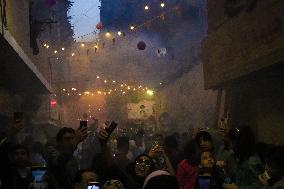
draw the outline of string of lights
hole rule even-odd
[[[94,96],[95,94],[102,95],[108,95],[114,93],[118,93],[125,94],[131,92],[144,92],[149,95],[151,96],[154,94],[154,90],[142,85],[136,84],[127,84],[127,82],[118,81],[114,80],[108,80],[98,75],[96,77],[97,80],[101,80],[105,86],[100,88],[101,89],[94,90],[80,91],[76,88],[73,87],[69,88],[63,88],[62,90],[65,95],[70,96],[71,94],[80,96],[85,95],[89,95]]]
[[[166,14],[168,14],[174,11],[180,10],[179,9],[179,5],[175,5],[174,7],[167,10],[157,16],[150,19],[138,25],[132,24],[129,27],[130,31],[132,31],[137,32],[139,28],[141,28],[146,25],[150,24],[158,19],[164,19]],[[113,36],[110,31],[106,31],[104,35],[106,38],[110,38],[112,39],[112,43],[115,44],[116,39],[115,41],[116,36]],[[97,52],[99,48],[99,46],[105,47],[105,42],[104,42],[101,44],[99,44],[99,41],[101,41],[97,38],[94,43],[95,52]],[[79,39],[87,36],[93,34],[97,34],[96,30],[86,34],[77,37],[74,39]],[[124,31],[119,30],[116,32],[113,33],[117,33],[118,37],[122,37],[121,36],[125,37],[126,35]],[[46,43],[43,42],[42,45],[48,49],[50,48],[50,45]],[[164,9],[166,5],[164,2],[160,2],[160,7]],[[146,10],[144,11],[149,11],[150,7],[146,4],[144,8]],[[60,53],[58,49],[53,49],[54,54]],[[80,45],[80,47],[84,48],[85,46],[86,45],[82,42]],[[71,52],[70,56],[75,56],[76,54],[75,52]],[[65,48],[63,47],[61,49],[63,52]]]

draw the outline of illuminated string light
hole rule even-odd
[[[149,96],[153,96],[154,95],[154,91],[152,90],[147,90],[146,92]]]
[[[90,94],[90,92],[86,91],[87,92],[83,92],[86,94]]]
[[[58,51],[56,50],[54,50],[54,52],[56,55]]]
[[[116,81],[114,80],[111,82],[116,83]]]
[[[108,32],[104,35],[107,37],[110,37],[111,36],[110,32]]]
[[[72,88],[71,90],[76,91],[77,89],[76,88]]]
[[[127,89],[130,90],[130,87],[128,85]]]
[[[104,80],[104,83],[107,83],[107,80]]]
[[[66,50],[64,49],[66,48],[61,48],[62,51]]]
[[[146,11],[149,10],[149,6],[146,4],[144,8]]]
[[[160,5],[163,9],[165,7],[165,3],[162,2]]]
[[[71,56],[75,56],[75,53],[72,53]]]
[[[61,90],[66,91],[66,89],[64,88]]]
[[[130,27],[131,30],[134,30],[135,28],[134,24],[133,26],[132,24]]]
[[[48,45],[46,46],[47,50],[50,46]]]
[[[101,77],[98,76],[95,78],[99,79]]]
[[[79,93],[79,97],[80,96],[83,94]]]
[[[120,31],[119,30],[117,34],[120,36],[122,35],[122,32]]]
[[[82,42],[81,47],[85,47],[85,43],[84,45]]]
[[[48,45],[46,44],[42,45],[45,47]]]
[[[71,94],[67,93],[68,96]]]
[[[102,92],[100,91],[98,91],[98,94],[102,94]]]

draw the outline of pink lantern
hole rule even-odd
[[[103,29],[103,24],[101,22],[96,25],[96,29],[100,30]]]
[[[140,41],[139,43],[138,41],[137,48],[140,50],[145,50],[146,46],[146,43],[144,41]]]

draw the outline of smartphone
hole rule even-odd
[[[36,166],[38,167],[33,167],[31,168],[33,183],[37,183],[42,184],[40,183],[45,183],[45,176],[47,169],[46,167],[40,166]]]
[[[89,122],[85,121],[80,121],[80,127],[81,129],[85,127],[87,127],[87,123]]]
[[[109,135],[114,131],[117,126],[117,122],[116,124],[114,121],[112,121],[109,127],[106,128],[106,132],[107,131]]]
[[[14,112],[14,121],[16,122],[24,120],[23,119],[23,112]]]
[[[199,176],[198,179],[199,188],[202,189],[210,189],[211,177],[209,176]]]
[[[100,185],[99,182],[89,182],[87,186],[87,189],[100,189]]]

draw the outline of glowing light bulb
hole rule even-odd
[[[149,10],[149,6],[146,4],[144,8],[145,10]]]
[[[74,91],[78,90],[76,88],[72,88],[73,92]]]
[[[154,91],[152,90],[147,90],[147,92],[146,92],[149,96],[153,96],[154,95]]]
[[[46,48],[49,48],[51,46],[47,45]]]
[[[165,7],[165,3],[162,2],[160,5],[163,9]]]
[[[95,45],[94,48],[98,49],[98,45]]]
[[[104,80],[104,83],[107,83],[107,80]]]
[[[107,37],[111,36],[110,32],[108,32],[104,35]]]
[[[67,93],[68,96],[71,94]]]
[[[102,94],[102,92],[100,91],[98,91],[98,94]]]
[[[121,85],[122,88],[124,85]]]
[[[84,45],[82,42],[81,47],[85,47],[85,43]]]
[[[58,51],[56,50],[54,50],[55,55]]]
[[[132,24],[130,27],[131,30],[134,30],[135,28],[134,24],[133,26]]]
[[[95,78],[99,79],[101,77],[98,76]]]
[[[66,91],[66,89],[64,88],[61,90]]]
[[[111,82],[115,83],[117,81],[114,80]]]
[[[130,90],[130,87],[128,85],[127,89]]]
[[[83,92],[86,94],[90,94],[90,92],[86,91],[87,92]]]
[[[48,45],[46,44],[42,45],[45,47]]]
[[[120,36],[122,35],[122,32],[120,31],[119,30],[117,34]]]
[[[71,56],[75,56],[75,53],[72,53]]]
[[[63,52],[65,49],[65,48],[61,48]]]
[[[162,85],[161,81],[159,84]]]
[[[83,94],[79,93],[79,97],[80,96]]]

